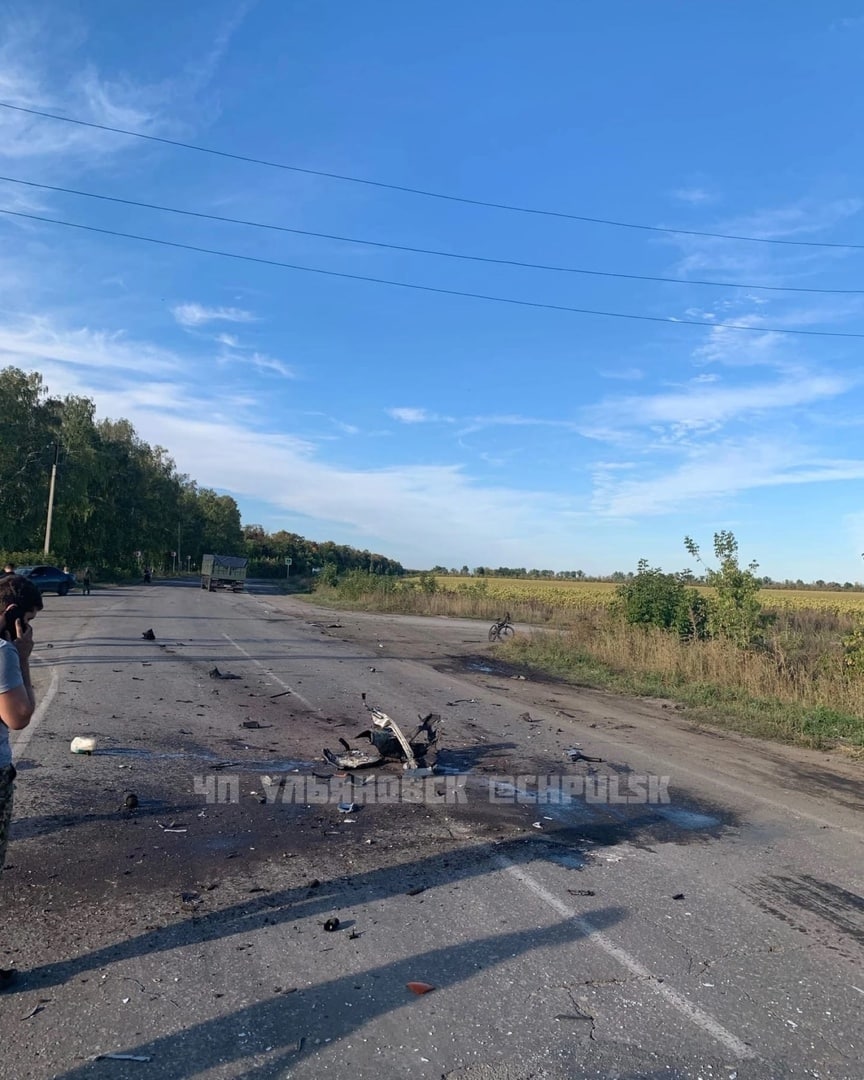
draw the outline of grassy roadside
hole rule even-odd
[[[540,628],[535,634],[520,634],[495,650],[497,655],[524,668],[563,679],[572,684],[628,696],[664,698],[683,706],[694,721],[752,736],[817,749],[837,748],[864,759],[864,674],[855,675],[845,668],[838,637],[844,628],[835,617],[819,613],[798,612],[777,623],[770,646],[760,650],[742,650],[727,641],[684,642],[668,632],[628,626],[601,607],[575,612],[533,602],[510,605],[513,620]],[[371,611],[390,614],[448,615],[491,622],[502,614],[500,601],[479,590],[458,594],[386,587],[373,590],[320,589],[307,597],[311,603],[338,610]]]
[[[782,701],[775,697],[757,696],[740,687],[723,686],[711,681],[695,681],[680,673],[622,668],[597,658],[570,635],[543,633],[517,636],[496,649],[496,655],[529,670],[559,678],[573,685],[629,696],[664,698],[683,706],[691,720],[747,735],[817,749],[838,748],[864,760],[864,718],[822,704]]]

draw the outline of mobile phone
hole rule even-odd
[[[24,618],[24,612],[18,604],[14,604],[8,608],[4,614],[5,626],[4,632],[8,635],[10,641],[17,640],[17,621]]]

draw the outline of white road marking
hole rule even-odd
[[[25,728],[16,733],[10,732],[10,740],[15,758],[20,756],[25,750],[36,729],[50,706],[57,692],[59,684],[59,675],[56,668],[52,670],[50,685],[44,696],[37,706],[29,725]]]
[[[504,857],[499,857],[499,864],[539,898],[559,914],[572,920],[585,937],[637,977],[645,981],[645,985],[661,997],[688,1020],[708,1034],[739,1059],[750,1059],[756,1056],[754,1051],[712,1017],[684,996],[662,982],[637,960],[590,923],[591,922],[542,886],[536,879]]]
[[[265,674],[284,690],[290,693],[300,701],[311,711],[316,711],[316,707],[295,689],[281,679],[271,671],[267,667],[262,661],[252,656],[249,652],[230,637],[227,633],[223,633],[223,637],[235,648],[265,672]]]

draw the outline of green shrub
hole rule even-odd
[[[654,627],[675,632],[683,638],[701,638],[705,636],[709,612],[707,602],[695,589],[687,587],[677,575],[665,573],[659,568],[650,568],[646,560],[640,560],[636,575],[629,581],[620,585],[616,590],[614,609],[628,624]]]

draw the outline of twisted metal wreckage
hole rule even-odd
[[[352,748],[345,739],[338,739],[344,750],[335,752],[325,748],[323,754],[328,763],[339,769],[355,769],[378,765],[390,758],[402,759],[403,773],[408,776],[431,776],[435,770],[435,762],[428,763],[428,756],[437,750],[438,733],[440,714],[430,713],[420,718],[420,724],[411,736],[407,737],[397,723],[386,713],[367,704],[365,692],[362,696],[364,706],[372,718],[372,727],[359,733],[355,738],[368,740],[370,746],[362,748]]]

